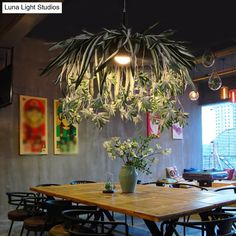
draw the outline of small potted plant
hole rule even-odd
[[[119,174],[119,178],[122,192],[134,192],[137,181],[137,170],[142,172],[146,174],[151,174],[150,168],[152,163],[157,163],[158,159],[158,155],[166,155],[170,153],[171,149],[162,149],[160,145],[156,144],[154,148],[150,147],[150,143],[153,138],[152,136],[148,137],[140,136],[136,138],[123,140],[119,137],[113,137],[109,140],[105,141],[103,145],[109,156],[112,160],[119,158],[123,161],[123,165]]]

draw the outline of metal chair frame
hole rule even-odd
[[[15,210],[12,210],[8,212],[8,214],[13,211],[17,211],[18,210],[22,212],[23,211],[25,211],[26,215],[29,215],[29,217],[31,216],[31,212],[29,212],[29,209],[25,207],[24,200],[26,198],[30,197],[34,197],[36,196],[35,193],[29,192],[7,192],[6,194],[8,197],[8,204],[11,205],[16,206]],[[11,219],[11,224],[8,232],[8,236],[10,236],[12,231],[13,225],[15,221]],[[21,232],[23,229],[23,224],[22,227]]]
[[[125,222],[111,221],[104,221],[104,219],[101,219],[101,210],[96,211],[86,210],[66,210],[68,211],[63,211],[62,214],[65,220],[64,225],[65,229],[72,235],[70,236],[78,236],[76,235],[85,236],[99,236],[97,235],[104,236],[110,236],[112,235],[112,231],[119,225],[120,225],[124,226],[125,230],[125,235],[128,236],[128,230],[129,232],[128,226]],[[86,215],[84,214],[89,214],[89,218],[88,218],[80,217]]]
[[[201,235],[204,236],[206,231],[206,236],[212,236],[216,235],[225,236],[235,235],[236,232],[233,226],[233,224],[236,220],[236,215],[228,213],[216,212],[207,212],[200,214],[200,215],[203,220],[202,221],[198,221],[178,222],[177,220],[171,221],[166,221],[162,222],[161,227],[161,231],[164,236],[165,231],[170,233],[166,235],[170,235],[175,234],[176,236],[180,236],[180,235],[176,229],[176,226],[180,226],[201,230]],[[185,232],[184,230],[184,234],[185,236]]]

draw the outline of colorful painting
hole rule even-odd
[[[151,113],[147,113],[147,135],[148,137],[152,135],[153,136],[159,138],[160,138],[160,128],[158,122],[158,117],[153,117],[155,116]]]
[[[54,153],[57,154],[77,154],[78,152],[78,124],[70,124],[66,119],[62,117],[62,108],[61,104],[59,100],[54,100]]]
[[[20,155],[43,154],[47,154],[48,152],[47,126],[47,99],[45,98],[26,96],[21,95],[20,98]]]
[[[183,128],[178,124],[180,123],[176,123],[172,125],[172,135],[173,139],[183,139]]]

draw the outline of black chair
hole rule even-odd
[[[54,226],[60,224],[63,222],[63,218],[61,212],[68,209],[98,209],[95,207],[81,206],[73,205],[72,201],[64,200],[47,200],[47,198],[44,198],[44,201],[39,202],[37,196],[35,199],[35,203],[34,203],[37,207],[38,211],[35,215],[31,217],[26,219],[24,222],[23,229],[27,230],[27,234],[28,236],[30,232],[34,232],[35,234],[40,233],[41,236],[44,232],[50,231],[49,230]],[[25,200],[29,206],[29,202],[32,202],[33,199],[25,199]]]
[[[174,188],[192,188],[190,187],[199,188],[201,190],[208,191],[208,189],[204,187],[192,184],[186,183],[174,183],[170,185]]]
[[[71,236],[77,236],[75,235],[86,236],[94,236],[98,235],[103,236],[113,236],[112,232],[119,226],[123,226],[125,230],[125,235],[128,236],[128,226],[127,224],[123,222],[113,221],[109,221],[99,220],[100,218],[100,212],[102,211],[90,210],[66,210],[68,211],[63,211],[62,214],[64,217],[64,226],[65,230],[69,232]],[[89,217],[85,216],[89,214]],[[124,235],[123,233],[122,231],[122,235]]]
[[[29,208],[25,206],[24,201],[25,198],[30,197],[35,197],[35,194],[30,192],[7,192],[8,199],[8,203],[13,206],[15,206],[15,209],[8,212],[8,219],[11,220],[11,224],[8,232],[8,236],[10,236],[12,229],[13,225],[15,221],[22,222],[27,218],[33,215]],[[23,227],[22,228],[23,230]]]
[[[59,236],[57,235],[64,236],[64,235],[66,236],[70,235],[68,231],[66,231],[66,230],[63,223],[64,222],[64,218],[62,214],[61,210],[61,208],[59,213],[57,209],[57,212],[54,211],[55,214],[56,213],[57,213],[59,218],[58,217],[58,221],[60,218],[60,224],[54,224],[54,225],[48,232],[48,236]],[[95,206],[78,205],[76,206],[72,205],[70,208],[70,210],[80,210],[84,211],[84,210],[88,211],[97,212],[97,220],[102,219],[100,220],[104,220],[103,213],[104,212],[100,210]],[[88,213],[89,214],[85,213],[84,216],[87,218],[85,219],[90,219],[90,218],[92,215]],[[53,216],[54,215],[50,216],[53,217]],[[53,211],[52,212],[50,213],[53,213]]]
[[[37,185],[37,187],[41,187],[56,186],[60,186],[60,184],[51,183],[47,183],[45,184],[41,184]],[[49,200],[54,200],[56,199],[52,196],[45,195],[43,194],[37,193],[38,196],[42,197],[46,197],[48,201]]]
[[[97,183],[95,181],[85,180],[74,180],[70,182],[71,185],[80,184],[94,183]]]
[[[39,204],[38,197],[36,197],[35,200],[35,204],[38,208],[38,212],[36,215],[26,219],[23,226],[26,231],[27,229],[27,234],[28,236],[30,232],[34,232],[35,234],[40,233],[40,235],[43,235],[43,233],[49,230],[54,226],[54,225],[59,224],[63,221],[61,214],[62,211],[67,209],[71,209],[72,207],[72,203],[71,201],[63,200],[47,200],[47,198]],[[32,199],[25,199],[26,203],[28,201],[32,202]]]
[[[216,211],[221,212],[230,212],[236,214],[236,207],[234,206],[226,206],[224,207],[220,207],[216,209]],[[228,186],[220,188],[214,190],[215,192],[219,192],[224,191],[226,194],[228,190],[229,191],[233,191],[236,195],[236,186]]]
[[[236,186],[227,186],[225,187],[220,188],[213,190],[216,192],[229,190],[233,190],[236,195]]]
[[[183,235],[183,233],[180,234],[178,231],[177,226],[182,226],[185,228],[191,228],[199,230],[202,236],[206,235],[207,236],[214,236],[218,235],[221,236],[225,236],[236,235],[236,232],[233,226],[233,224],[236,220],[236,215],[228,213],[212,212],[207,212],[200,214],[203,221],[176,222],[178,221],[166,221],[162,222],[161,227],[161,231],[164,236],[166,232],[166,234],[169,235],[174,235],[178,236]],[[185,231],[184,231],[184,235],[185,235]]]
[[[42,227],[43,229],[43,221],[46,216],[46,212],[45,203],[47,199],[46,197],[42,197],[37,195],[37,196],[25,198],[23,201],[26,208],[30,208],[31,210],[31,216],[25,219],[24,222],[20,236],[21,235],[23,235],[24,230],[27,230],[27,234],[28,236],[30,231],[36,232],[35,233],[36,236],[38,231],[43,232]]]

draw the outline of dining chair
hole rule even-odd
[[[8,236],[12,235],[11,234],[12,228],[15,221],[22,222],[27,218],[31,216],[32,215],[30,209],[27,207],[25,205],[23,201],[25,198],[30,197],[35,197],[35,193],[29,192],[7,192],[6,194],[8,198],[8,204],[14,206],[15,208],[14,210],[10,210],[8,213],[8,218],[11,222],[10,227],[8,232]],[[22,225],[22,230],[23,228],[23,223]]]
[[[42,202],[40,211],[41,210],[42,214],[38,214],[32,217],[26,219],[23,226],[25,231],[26,229],[27,231],[27,236],[28,236],[30,232],[34,232],[36,236],[38,232],[41,236],[45,232],[49,231],[53,226],[59,224],[63,221],[61,213],[63,210],[70,209],[73,207],[71,201],[65,200],[47,200],[47,198],[46,197],[46,201]],[[37,200],[36,199],[35,204],[37,204]],[[28,200],[30,199],[26,199],[26,201]]]
[[[46,183],[42,184],[38,184],[37,187],[41,187],[56,186],[60,186],[60,184],[52,183]],[[46,195],[37,193],[38,196],[42,197],[46,197],[48,201],[49,200],[54,200],[55,198],[51,196]]]
[[[95,181],[85,180],[73,180],[69,183],[72,185],[77,184],[82,184],[93,183],[97,183]]]
[[[112,232],[119,226],[123,226],[125,230],[126,231],[121,234],[128,236],[129,229],[127,224],[124,222],[114,221],[110,221],[98,220],[100,219],[99,212],[101,211],[91,210],[67,210],[62,212],[62,214],[64,218],[64,227],[66,231],[70,233],[71,236],[77,236],[75,235],[86,236],[94,236],[98,235],[103,236],[113,236]],[[89,218],[84,216],[89,214]]]
[[[191,187],[195,188],[199,188],[201,190],[208,191],[208,189],[204,187],[197,185],[189,183],[184,183],[178,182],[180,183],[176,182],[178,183],[173,183],[172,182],[171,187],[176,188],[193,188]]]
[[[61,223],[59,224],[54,225],[48,232],[48,236],[66,236],[70,235],[68,231],[66,231],[66,230],[63,223],[64,222],[64,218],[62,214],[62,212],[59,213],[61,219],[63,219]],[[76,206],[72,205],[69,210],[85,210],[94,212],[95,210],[97,213],[97,220],[99,219],[104,220],[103,214],[104,213],[95,206],[78,205]],[[87,213],[83,215],[87,216],[86,217],[88,220],[91,216],[92,215],[88,213],[87,215]]]
[[[179,232],[180,229],[175,227],[179,226],[183,226],[185,230],[185,228],[189,228],[193,229],[198,230],[200,231],[198,235],[215,236],[217,235],[222,236],[226,236],[235,235],[236,233],[235,228],[234,230],[233,224],[236,220],[236,215],[228,213],[212,212],[206,212],[208,213],[201,214],[203,220],[201,221],[192,221],[184,222],[170,221],[166,221],[162,222],[161,226],[161,230],[162,234],[173,235],[179,236],[186,235],[185,232]]]
[[[230,205],[228,206],[220,207],[216,209],[216,211],[225,212],[230,212],[236,214],[236,206],[234,205]],[[216,192],[222,192],[222,191],[226,193],[229,191],[233,191],[236,195],[236,186],[227,186],[225,187],[220,188],[213,190]]]
[[[25,219],[23,225],[20,235],[21,236],[23,235],[24,230],[27,230],[27,235],[29,235],[30,231],[36,232],[35,233],[36,236],[37,234],[37,232],[43,232],[42,227],[43,229],[43,221],[46,215],[45,203],[47,199],[46,197],[41,197],[43,196],[35,195],[37,196],[29,197],[28,197],[23,200],[24,204],[26,207],[31,209],[31,216]]]

